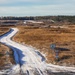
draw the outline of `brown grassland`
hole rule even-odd
[[[0,35],[1,35],[7,32],[9,29],[8,27],[0,27]]]
[[[14,40],[20,43],[24,44],[24,43],[28,45],[30,45],[34,47],[38,50],[42,52],[42,53],[46,55],[44,56],[48,59],[45,60],[49,63],[57,64],[62,65],[70,66],[75,65],[75,25],[71,25],[70,27],[70,24],[68,28],[42,28],[30,26],[17,26],[16,27],[20,30],[19,31],[14,37]],[[1,70],[3,65],[4,66],[10,63],[14,64],[15,63],[13,57],[13,53],[11,49],[7,47],[2,44],[1,43],[0,50],[0,68]],[[62,49],[59,54],[59,60],[57,63],[55,60],[55,55],[54,51],[50,48],[50,45],[54,43],[55,44],[57,45],[55,46]],[[15,27],[15,26],[14,26],[2,26],[4,27],[0,27],[0,35],[1,35],[8,31],[10,29],[8,28]],[[9,58],[4,54],[8,51],[10,53]]]
[[[4,45],[0,43],[0,69],[3,69],[8,68],[10,67],[6,65],[9,65],[16,63],[14,62],[13,53],[11,49]],[[0,35],[1,35],[9,31],[10,27],[5,26],[7,27],[2,26],[4,27],[1,26],[0,29]],[[7,52],[9,52],[9,55],[6,55]],[[6,68],[6,66],[7,66],[7,67]]]
[[[70,26],[69,24],[68,28],[40,28],[36,27],[24,26],[17,26],[17,27],[19,30],[18,34],[14,37],[14,40],[20,43],[21,43],[25,44],[24,43],[28,45],[30,45],[37,48],[37,50],[38,50],[45,54],[45,55],[47,59],[46,61],[49,63],[57,64],[62,65],[70,66],[75,65],[75,26],[73,25]],[[60,50],[60,48],[62,49],[59,54],[59,60],[57,63],[55,60],[55,55],[54,51],[50,48],[50,45],[54,43],[55,45],[56,43],[56,48],[57,46]]]

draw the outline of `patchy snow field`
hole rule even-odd
[[[75,67],[68,67],[55,65],[51,64],[47,64],[45,61],[45,58],[40,52],[33,48],[29,46],[20,44],[11,40],[11,39],[19,30],[16,28],[11,28],[9,32],[1,36],[0,37],[0,42],[6,45],[11,48],[12,48],[12,49],[14,52],[14,57],[16,64],[11,67],[11,69],[4,70],[0,71],[0,75],[2,74],[13,75],[54,75],[58,74],[59,75],[59,73],[63,73],[63,75],[65,75],[65,73],[68,73],[66,75],[75,75]]]

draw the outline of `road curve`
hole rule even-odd
[[[67,73],[70,75],[71,74],[72,75],[73,74],[74,75],[75,73],[75,67],[68,67],[55,65],[51,64],[47,64],[45,61],[45,58],[40,52],[33,48],[29,46],[20,44],[11,40],[11,39],[19,30],[16,28],[11,28],[10,31],[5,34],[1,36],[0,37],[0,42],[6,45],[11,48],[14,52],[14,57],[16,64],[10,69],[3,72],[4,71],[0,71],[0,73],[5,73],[9,75],[13,75],[17,74],[18,75],[18,74],[23,75],[48,75],[52,74],[53,75],[61,73],[63,73],[63,74],[64,75],[64,73]]]

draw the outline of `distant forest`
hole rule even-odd
[[[56,22],[67,22],[74,23],[75,25],[75,16],[37,16],[35,17],[0,17],[0,20],[52,20]]]

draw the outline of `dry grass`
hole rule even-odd
[[[1,35],[8,31],[10,29],[6,27],[0,27],[0,35]]]
[[[7,65],[12,64],[10,63],[14,64],[15,62],[13,60],[13,55],[12,57],[13,53],[8,47],[7,47],[2,44],[1,43],[0,50],[0,69]],[[9,52],[9,55],[6,55],[6,52]]]
[[[14,64],[15,62],[14,63],[13,53],[11,49],[0,43],[0,69],[1,69],[5,68],[6,65],[10,65],[11,63]],[[0,27],[0,35],[1,35],[7,32],[8,30],[9,32],[10,27],[5,26],[7,27],[2,26],[4,27]],[[9,52],[9,56],[5,54],[7,53],[5,52]],[[8,67],[7,66],[7,68],[8,68]]]
[[[60,29],[62,28],[40,28],[32,27],[18,26],[19,30],[20,30],[18,34],[16,35],[14,39],[18,42],[23,43],[30,45],[33,45],[31,46],[35,47],[45,54],[46,54],[47,62],[50,63],[55,63],[53,64],[57,63],[56,64],[64,65],[66,63],[67,65],[71,65],[69,64],[74,65],[75,65],[75,59],[74,61],[75,57],[75,46],[74,48],[75,44],[75,34],[74,36],[75,32],[75,27],[74,25],[73,30],[71,27],[67,29],[65,28]],[[55,45],[61,48],[66,48],[70,50],[68,51],[60,51],[59,57],[60,55],[60,61],[56,63],[55,60],[54,56],[55,56],[54,52],[50,49],[50,45],[53,43],[57,44]]]

